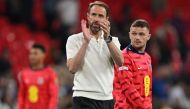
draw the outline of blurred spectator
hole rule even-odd
[[[181,51],[180,51],[182,55],[182,57],[184,57],[186,52],[187,46],[187,44],[185,42],[185,37],[184,39],[187,29],[188,25],[187,27],[187,22],[184,20],[183,15],[184,13],[179,9],[175,11],[171,19],[171,23],[176,29],[177,34],[178,38],[177,39],[180,44],[178,45]]]
[[[169,65],[163,65],[159,67],[154,71],[155,74],[153,76],[153,81],[152,85],[153,83],[152,89],[153,87],[153,95],[154,95],[153,100],[154,104],[153,102],[153,108],[155,109],[159,109],[163,106],[164,106],[167,100],[168,94],[169,85],[168,82],[171,72],[170,67]]]
[[[6,13],[10,18],[11,21],[17,23],[25,22],[27,23],[31,20],[32,14],[33,0],[26,0],[28,1],[24,0],[6,0]]]
[[[11,76],[10,69],[10,65],[8,61],[4,59],[0,59],[0,109],[9,109],[13,108],[16,102],[15,103],[16,97],[16,86],[14,78]]]
[[[190,47],[190,29],[189,27],[185,34],[184,39],[186,46],[185,48],[187,49],[181,48],[184,50],[188,49],[189,51]]]
[[[178,49],[179,44],[178,39],[177,31],[176,30],[173,26],[169,21],[164,21],[157,29],[155,35],[155,36],[158,40],[159,45],[160,43],[160,48],[162,48],[161,51],[162,55],[161,53],[161,58],[160,58],[161,63],[166,63],[170,61],[171,61],[171,52],[174,50]]]
[[[4,75],[6,75],[7,72],[9,72],[11,67],[9,61],[4,58],[1,57],[0,60],[0,77]]]
[[[154,69],[154,67],[158,67],[160,65],[161,55],[161,49],[157,39],[156,38],[152,36],[153,37],[148,44],[148,50],[151,56],[153,67]],[[149,46],[150,45],[152,46]]]
[[[51,31],[55,17],[56,17],[56,13],[55,15],[56,11],[56,4],[57,0],[44,0],[44,11],[46,18],[48,22],[47,23],[47,30],[50,31]]]
[[[79,5],[79,1],[77,0],[58,0],[57,5],[57,9],[58,17],[60,21],[60,27],[58,31],[57,30],[58,37],[61,41],[61,49],[64,55],[65,53],[66,55],[66,49],[65,47],[68,36],[76,32],[77,30],[78,25],[79,21],[78,22],[79,18],[79,9],[80,9]]]
[[[57,4],[57,7],[58,15],[61,21],[62,26],[63,24],[63,29],[65,29],[65,32],[73,33],[74,32],[73,28],[74,29],[78,23],[79,17],[79,5],[78,0],[59,0]]]
[[[180,79],[175,86],[170,89],[169,94],[169,98],[168,100],[170,101],[168,101],[171,106],[175,109],[190,109],[190,101],[186,96],[184,89],[185,85]]]
[[[153,16],[156,16],[162,13],[166,8],[167,4],[167,0],[151,0],[151,8]]]
[[[70,75],[70,74],[67,69],[65,63],[59,64],[61,63],[57,64],[58,65],[54,66],[54,68],[58,73],[59,71],[58,77],[60,81],[60,89],[59,100],[58,109],[66,109],[72,107],[72,91],[73,93],[72,89],[73,83],[72,84],[73,79],[73,75]]]
[[[184,79],[186,80],[187,84],[190,84],[190,78],[189,80],[190,74],[190,50],[187,51],[187,56],[186,56],[184,64],[183,69],[184,74],[182,74],[186,77]]]
[[[181,74],[182,76],[182,70],[183,66],[182,68],[183,65],[180,52],[178,51],[180,50],[173,50],[171,54],[171,60],[172,58],[171,62],[172,72],[175,74],[172,76],[179,77]]]

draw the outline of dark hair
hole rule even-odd
[[[109,6],[105,3],[101,1],[93,1],[95,2],[91,2],[88,7],[88,12],[90,12],[91,8],[95,5],[101,6],[101,7],[105,8],[106,12],[106,16],[109,16],[110,12]]]
[[[36,49],[40,49],[41,51],[45,53],[46,51],[46,49],[42,44],[36,43],[34,44],[33,44],[32,48]]]
[[[145,20],[143,19],[137,19],[139,20],[135,20],[132,24],[131,27],[142,27],[140,28],[146,27],[149,31],[150,29],[149,23]]]

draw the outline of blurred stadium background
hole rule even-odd
[[[24,67],[28,65],[27,54],[28,54],[28,50],[33,43],[38,42],[44,44],[48,51],[48,55],[45,63],[52,65],[58,73],[60,82],[60,91],[59,102],[57,108],[60,109],[71,109],[72,91],[72,83],[73,75],[70,75],[66,67],[66,62],[65,47],[68,36],[74,33],[80,32],[80,20],[86,17],[86,15],[88,4],[93,0],[0,0],[0,109],[16,109],[17,89],[17,80],[16,80],[18,72]],[[125,48],[130,43],[128,37],[129,27],[133,20],[141,18],[142,19],[146,19],[150,24],[152,37],[149,42],[147,51],[152,56],[153,70],[153,103],[154,109],[190,109],[190,16],[189,12],[190,8],[190,0],[102,0],[110,6],[111,12],[111,28],[112,35],[119,37],[121,45],[121,49]]]

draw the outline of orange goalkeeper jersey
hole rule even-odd
[[[114,108],[117,109],[152,109],[152,75],[151,60],[150,56],[146,53],[138,53],[138,51],[133,48],[132,45],[130,45],[125,49],[123,51],[124,61],[124,65],[121,67],[115,66],[115,71],[114,86],[113,95],[116,102]]]
[[[40,70],[33,70],[30,68],[28,68],[19,73],[19,86],[18,103],[18,109],[56,109],[56,107],[58,99],[58,82],[56,74],[53,70],[53,69],[49,67],[46,67]]]

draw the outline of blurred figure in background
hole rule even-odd
[[[79,19],[79,12],[80,8],[79,1],[77,0],[58,0],[57,2],[57,6],[56,8],[60,25],[59,29],[57,33],[58,33],[59,39],[61,39],[61,51],[62,49],[63,53],[66,53],[66,47],[65,47],[68,36],[77,32],[78,28],[77,29],[79,22],[78,23]]]
[[[175,109],[190,109],[190,101],[187,97],[186,93],[185,92],[185,87],[188,87],[180,77],[177,81],[176,79],[176,82],[174,86],[174,87],[171,88],[169,92],[169,97],[168,101],[169,105],[170,105]]]
[[[6,59],[0,58],[0,109],[11,109],[15,107],[16,105],[17,104],[13,101],[17,100],[15,99],[16,97],[16,83],[14,79],[13,79],[10,71],[10,67],[11,67],[9,62]]]
[[[169,88],[169,83],[168,83],[170,75],[171,75],[171,67],[168,65],[163,65],[161,66],[160,66],[156,68],[155,67],[153,78],[153,84],[152,82],[153,86],[152,85],[153,93],[153,103],[154,101],[153,105],[153,109],[161,109],[163,106],[168,105],[167,103]]]
[[[75,31],[77,23],[78,25],[79,13],[79,8],[80,10],[78,0],[58,0],[57,5],[58,17],[60,18],[61,22],[61,23],[64,27],[63,26],[63,30],[67,31],[68,29],[69,33],[71,33],[75,32]]]
[[[18,105],[18,109],[55,109],[57,105],[58,99],[58,79],[56,75],[56,74],[51,67],[44,65],[44,61],[46,52],[46,50],[44,46],[40,44],[34,44],[30,50],[29,58],[30,66],[19,73],[18,77],[19,83]]]
[[[173,51],[179,48],[179,44],[178,40],[179,42],[178,38],[179,38],[175,27],[172,25],[171,24],[169,20],[165,20],[167,21],[163,21],[161,25],[156,29],[155,34],[156,37],[158,41],[160,48],[163,48],[159,50],[161,51],[159,52],[163,53],[161,54],[160,63],[166,63],[170,61],[171,61],[171,56]]]

